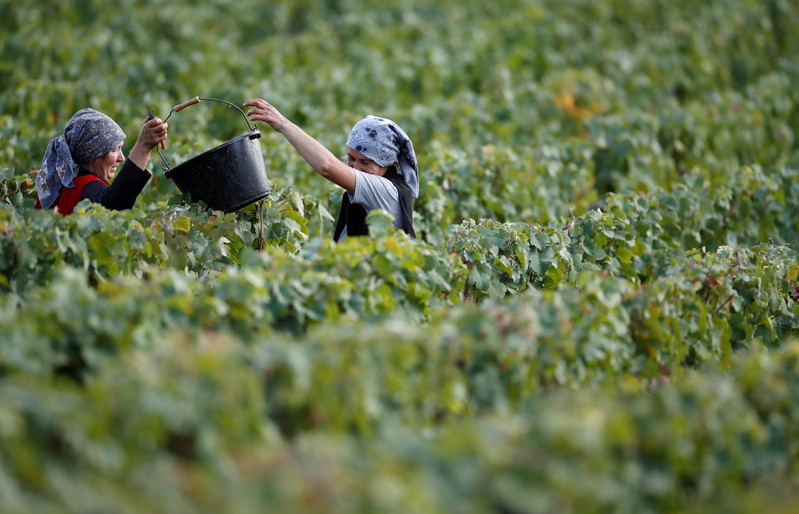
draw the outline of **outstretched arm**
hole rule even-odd
[[[317,173],[351,193],[355,192],[355,170],[344,163],[320,143],[284,116],[273,106],[263,99],[250,99],[242,105],[252,108],[247,113],[251,121],[261,121],[268,124],[276,131],[282,134],[287,140],[301,155]]]

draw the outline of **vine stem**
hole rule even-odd
[[[716,315],[722,309],[732,300],[735,295],[733,293],[717,308],[714,306],[713,314]]]
[[[264,236],[263,238],[263,200],[258,202],[259,222],[259,234],[258,249],[259,253],[262,249]]]

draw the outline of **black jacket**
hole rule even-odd
[[[151,177],[151,173],[141,169],[130,160],[126,160],[122,167],[110,185],[104,182],[93,182],[85,186],[82,195],[82,199],[89,199],[93,202],[98,203],[111,210],[125,210],[133,207],[137,198]],[[91,173],[86,169],[80,168],[79,175]]]

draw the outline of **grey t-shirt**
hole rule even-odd
[[[350,202],[360,204],[366,209],[367,213],[375,209],[382,209],[390,214],[394,217],[393,225],[400,231],[402,224],[401,207],[399,199],[399,193],[395,185],[390,181],[383,177],[355,170],[356,182],[354,194],[348,193]],[[347,235],[347,228],[346,224],[338,241],[345,239]]]

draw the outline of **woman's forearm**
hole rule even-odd
[[[355,171],[345,164],[324,146],[293,123],[289,122],[282,126],[280,132],[318,174],[351,192],[355,191]]]
[[[335,163],[342,163],[329,150],[295,124],[289,122],[282,128],[281,132],[290,144],[295,148],[314,170],[323,175]]]
[[[146,170],[147,163],[148,163],[151,151],[138,142],[133,146],[133,147],[129,153],[128,159],[141,169]]]
[[[247,113],[250,120],[264,122],[271,126],[277,132],[281,133],[315,171],[327,179],[352,193],[355,189],[355,170],[346,165],[320,143],[284,116],[273,106],[264,99],[254,98],[246,101],[243,105],[251,108]]]

